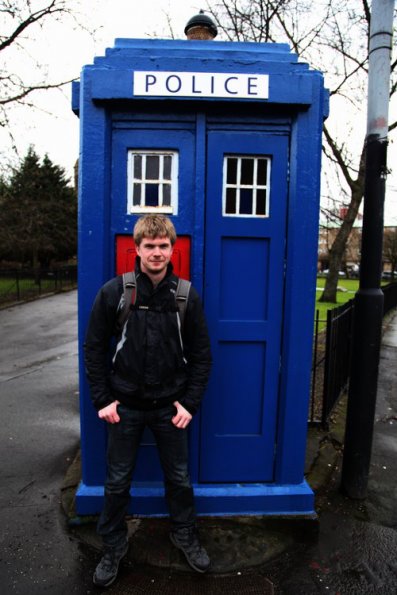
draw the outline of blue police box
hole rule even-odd
[[[173,219],[179,238],[173,264],[182,276],[189,276],[202,297],[209,327],[214,362],[210,382],[200,410],[190,427],[191,469],[198,514],[311,514],[314,510],[314,494],[304,478],[316,273],[322,124],[328,109],[322,74],[299,62],[286,44],[117,39],[114,47],[83,69],[80,82],[73,85],[73,110],[80,116],[81,144],[79,167],[79,279],[78,284],[82,479],[75,496],[78,514],[96,514],[102,509],[105,472],[106,429],[91,404],[84,371],[82,347],[89,314],[97,290],[109,278],[133,267],[134,249],[131,234],[136,218],[146,212],[164,212]],[[163,496],[162,474],[151,432],[144,435],[132,487],[131,514],[160,515],[167,513]]]

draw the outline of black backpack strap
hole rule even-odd
[[[191,285],[191,282],[187,280],[179,278],[177,287],[175,295],[175,298],[179,312],[181,327],[183,329],[184,320],[187,307],[189,294]]]
[[[117,317],[116,330],[118,334],[121,333],[130,314],[130,306],[136,304],[136,279],[134,271],[123,274],[123,303]],[[188,300],[191,284],[191,282],[184,279],[178,278],[178,283],[175,295],[176,304],[178,308],[181,327],[182,330],[183,327]]]
[[[123,304],[118,314],[117,321],[117,328],[118,332],[122,331],[130,313],[130,305],[135,304],[136,300],[136,283],[135,272],[131,271],[123,274]]]

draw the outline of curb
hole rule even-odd
[[[307,447],[309,452],[314,452],[311,463],[307,465],[306,479],[318,498],[327,487],[336,468],[342,457],[343,451],[347,404],[347,392],[345,392],[337,403],[330,417],[328,430],[314,427],[309,428],[308,434]]]

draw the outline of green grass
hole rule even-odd
[[[33,278],[23,277],[19,278],[19,293],[18,291],[15,276],[8,277],[0,277],[0,303],[3,305],[8,303],[12,303],[18,300],[22,300],[31,299],[40,295],[54,292],[55,288],[55,283],[54,279],[41,279],[40,286],[36,284]]]
[[[14,277],[4,278],[0,278],[0,292],[4,292],[15,289],[17,285],[16,283],[15,276]],[[23,278],[23,277],[19,279],[19,285],[21,289],[30,288],[34,289],[38,291],[38,286],[32,278]],[[54,286],[54,281],[50,279],[41,279],[41,289],[50,288]]]
[[[323,302],[318,301],[322,295],[326,279],[323,277],[317,277],[316,292],[315,315],[317,310],[319,311],[319,330],[325,327],[327,316],[327,311],[340,306],[352,299],[357,291],[359,286],[359,279],[348,279],[340,278],[338,281],[338,287],[342,289],[337,292],[337,303]]]
[[[337,303],[323,302],[318,301],[322,295],[326,280],[325,277],[317,277],[316,292],[315,315],[317,310],[319,310],[319,320],[321,321],[319,325],[319,330],[325,327],[328,310],[333,309],[342,305],[353,298],[359,287],[359,279],[351,279],[339,278],[338,283],[338,287],[342,289],[337,292]],[[381,284],[382,286],[390,282],[382,280]]]
[[[342,305],[352,299],[358,289],[359,279],[338,279],[338,287],[341,291],[337,291],[336,296],[337,303],[335,305],[331,302],[320,302],[319,299],[321,298],[325,284],[325,277],[317,277],[316,290],[316,310],[320,310],[320,319],[327,318],[327,311]]]

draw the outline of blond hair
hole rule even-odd
[[[164,215],[154,214],[147,214],[138,219],[134,227],[133,236],[135,243],[139,246],[144,237],[154,239],[160,237],[167,237],[170,241],[172,246],[174,245],[177,237],[175,228],[171,220]]]

